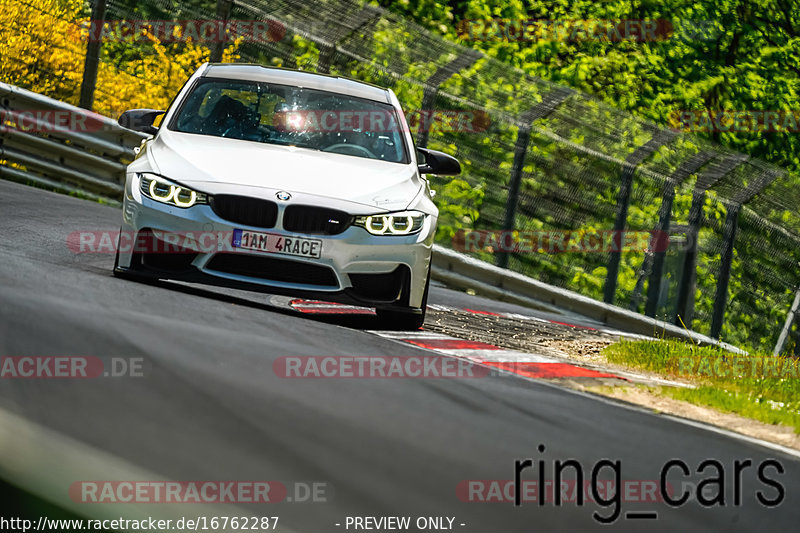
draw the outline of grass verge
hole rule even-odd
[[[794,428],[795,433],[800,433],[800,364],[797,358],[778,357],[762,354],[744,356],[732,354],[717,347],[701,347],[674,340],[657,341],[623,341],[606,347],[602,353],[611,362],[632,369],[645,370],[667,377],[680,378],[693,384],[695,388],[663,387],[660,392],[675,399],[732,413],[770,424],[783,424]]]

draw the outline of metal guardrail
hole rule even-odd
[[[699,345],[713,345],[732,352],[745,354],[743,350],[699,333],[678,327],[673,324],[584,296],[572,291],[554,286],[454,251],[435,244],[431,275],[433,279],[439,280],[454,288],[472,289],[490,298],[547,310],[567,310],[597,320],[607,325],[630,332],[660,338],[673,338],[686,340]]]
[[[20,182],[30,182],[65,192],[80,192],[87,196],[121,199],[125,167],[134,157],[134,149],[148,136],[122,127],[114,120],[15,86],[0,83],[0,109],[8,119],[0,129],[0,177]],[[685,339],[699,344],[718,345],[729,351],[741,351],[733,346],[685,329],[539,281],[436,245],[431,277],[457,288],[470,288],[490,297],[543,309],[572,311],[631,332],[647,335]],[[54,128],[47,118],[37,120],[36,112],[64,112],[70,117],[84,117],[93,124],[91,128]],[[28,113],[23,121],[19,121],[20,113]]]
[[[80,192],[87,197],[121,199],[124,181],[124,169],[134,156],[133,149],[148,136],[122,127],[114,120],[72,105],[11,85],[0,83],[0,177],[14,181],[33,184],[69,193]]]

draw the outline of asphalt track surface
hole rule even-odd
[[[707,508],[693,500],[676,509],[659,502],[621,502],[622,516],[606,530],[691,531],[796,531],[800,520],[800,462],[794,457],[705,429],[523,378],[498,376],[475,379],[284,379],[274,375],[273,362],[280,356],[348,355],[404,357],[426,355],[426,351],[368,333],[375,325],[370,316],[326,317],[300,314],[270,306],[266,295],[205,289],[169,283],[144,284],[111,277],[113,254],[73,254],[66,245],[67,235],[75,231],[118,228],[120,213],[117,209],[0,180],[0,356],[79,355],[144,358],[144,377],[76,380],[0,379],[0,407],[172,480],[278,480],[285,484],[312,481],[328,483],[328,502],[250,505],[252,514],[281,516],[281,523],[301,532],[345,531],[346,516],[455,516],[454,530],[482,532],[584,531],[602,528],[591,515],[596,510],[607,516],[610,510],[587,504],[490,503],[461,501],[455,489],[464,480],[511,480],[516,459],[544,460],[550,480],[553,460],[578,459],[587,475],[600,459],[620,460],[623,480],[658,480],[661,467],[672,458],[687,463],[694,483],[715,473],[713,468],[696,475],[697,467],[708,458],[723,464],[725,505]],[[742,502],[734,506],[733,461],[751,459],[756,466],[770,457],[782,463],[784,475],[768,471],[785,489],[784,503],[770,509],[756,502],[756,491],[775,499],[776,491],[756,479],[754,467],[745,470],[741,478]],[[439,288],[433,290],[430,303],[504,312],[514,307]],[[624,518],[630,511],[657,511],[658,519]],[[536,479],[536,470],[528,470],[522,479]]]

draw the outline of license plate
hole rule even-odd
[[[313,239],[290,237],[275,234],[245,230],[235,229],[233,233],[233,247],[243,248],[265,252],[312,258],[319,258],[321,254],[322,240]]]

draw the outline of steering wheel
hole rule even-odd
[[[359,151],[364,154],[369,158],[373,159],[377,159],[376,155],[368,149],[362,146],[354,144],[343,143],[339,143],[328,146],[321,151],[328,152],[336,152],[342,148],[346,151],[337,153],[342,153],[347,154],[346,150],[351,150]]]

